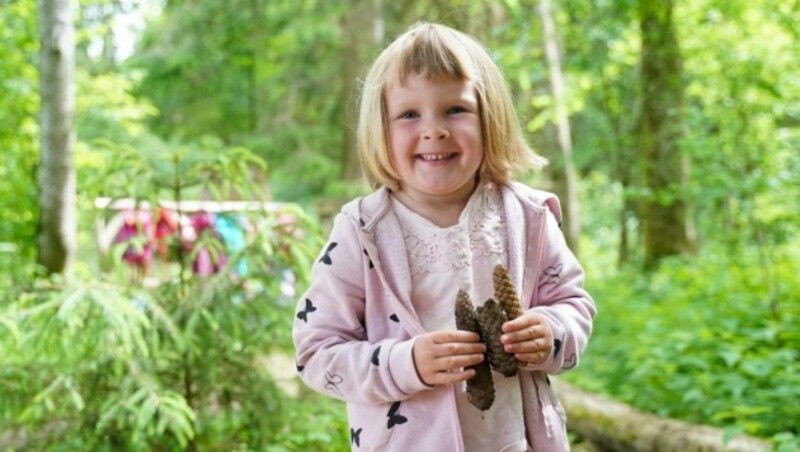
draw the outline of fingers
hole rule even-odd
[[[431,350],[433,357],[446,359],[450,357],[465,355],[481,354],[485,353],[486,349],[485,344],[478,342],[474,343],[457,343],[435,344],[432,345]]]
[[[505,352],[514,353],[517,360],[525,363],[540,364],[544,363],[549,357],[553,347],[552,340],[547,338],[541,338],[534,340],[528,340],[504,345]]]
[[[526,363],[537,364],[542,364],[549,358],[550,352],[548,351],[540,351],[542,352],[528,353],[515,353],[515,358],[519,361]]]
[[[476,355],[470,355],[454,356],[442,358],[438,358],[435,366],[439,372],[449,373],[454,372],[459,372],[463,368],[475,365],[483,361],[485,356],[481,353]]]
[[[514,353],[516,359],[522,362],[536,364],[543,364],[549,357],[553,348],[553,338],[552,331],[548,323],[538,314],[530,312],[517,319],[507,322],[503,326],[504,333],[501,338],[505,351],[509,353]]]
[[[455,330],[457,331],[444,331],[434,332],[429,334],[429,339],[432,343],[430,349],[434,358],[444,358],[446,363],[447,358],[466,355],[476,355],[486,353],[486,346],[481,342],[478,334],[472,332]],[[458,366],[449,366],[451,368]]]
[[[425,334],[433,342],[438,344],[459,343],[468,343],[470,342],[475,343],[480,342],[480,336],[473,332],[461,330],[447,330],[443,331],[437,331]]]
[[[440,331],[425,334],[418,337],[414,344],[413,351],[414,362],[420,377],[426,384],[431,385],[448,384],[463,381],[470,378],[474,375],[474,371],[465,368],[484,361],[485,345],[480,342],[477,334],[464,331]]]
[[[420,375],[425,383],[431,386],[454,383],[464,381],[474,376],[474,370],[465,368],[472,366],[481,362],[485,359],[483,354],[473,354],[471,355],[450,356],[429,360],[420,367],[424,367],[424,372],[420,370]]]
[[[504,344],[504,350],[509,353],[536,353],[544,351],[548,351],[552,347],[549,341],[545,338],[541,338],[534,340],[528,340],[514,343]]]
[[[506,344],[504,348],[506,352],[514,354],[516,359],[523,362],[537,364],[542,364],[548,359],[552,350],[552,343],[548,342],[544,339],[540,339],[535,341],[528,341],[511,344]]]
[[[529,312],[513,320],[504,323],[501,330],[505,333],[510,333],[541,325],[547,325],[544,319],[540,314],[533,312]]]
[[[512,344],[527,341],[535,341],[541,338],[547,339],[549,335],[552,336],[550,329],[544,324],[541,323],[534,326],[530,326],[523,329],[505,333],[501,337],[501,342],[504,344]]]
[[[460,382],[465,381],[471,378],[475,375],[475,371],[472,369],[466,369],[462,371],[444,372],[437,373],[435,377],[435,381],[430,385],[440,385],[460,383]]]

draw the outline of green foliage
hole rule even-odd
[[[343,452],[350,451],[350,441],[345,404],[320,394],[303,391],[298,399],[294,401],[293,409],[282,414],[286,428],[275,437],[273,443],[267,446],[265,450],[271,452],[286,452],[302,450],[323,450],[333,452]]]
[[[251,211],[249,220],[258,227],[243,249],[230,255],[227,265],[217,274],[207,278],[193,277],[189,263],[194,254],[186,253],[162,283],[150,289],[129,282],[126,271],[96,276],[86,267],[72,285],[43,281],[22,290],[4,286],[0,321],[0,430],[30,433],[26,448],[60,447],[114,450],[181,449],[191,444],[217,449],[262,448],[279,440],[303,449],[320,447],[325,449],[342,438],[316,433],[316,425],[287,423],[307,414],[309,407],[292,403],[263,364],[264,357],[290,349],[295,287],[306,284],[312,261],[322,244],[320,231],[303,211],[286,204],[275,211]],[[181,164],[182,150],[161,155],[161,162],[153,156],[128,157],[132,165],[108,167],[114,175],[130,181],[138,177],[151,183],[149,192],[141,185],[143,199],[147,199],[170,181],[176,181],[170,188],[188,189],[200,183],[209,193],[253,193],[248,177],[265,165],[245,149],[220,150],[195,157],[191,164]],[[343,432],[339,406],[329,405],[315,416],[333,431]],[[178,172],[167,178],[155,169],[168,168],[171,161]],[[247,273],[235,277],[239,262],[247,262]],[[207,237],[203,243],[210,245],[218,239]]]
[[[669,259],[655,272],[644,277],[631,270],[601,279],[592,278],[589,285],[600,309],[589,351],[582,366],[568,377],[583,387],[605,393],[645,410],[698,423],[709,423],[764,437],[788,440],[798,435],[796,419],[800,418],[800,407],[787,401],[800,399],[800,284],[795,276],[800,270],[800,255],[795,244],[774,248],[754,248],[734,256],[719,248],[709,249],[695,257]]]
[[[337,2],[270,2],[262,0],[206,1],[202,9],[190,2],[169,2],[159,20],[150,23],[136,56],[127,64],[147,71],[137,91],[158,106],[160,115],[149,123],[151,128],[162,137],[195,140],[210,133],[229,145],[244,145],[281,170],[273,173],[271,186],[280,199],[298,201],[326,193],[326,183],[335,180],[340,172],[338,158],[341,153],[340,42],[336,18],[345,5]],[[316,70],[308,70],[308,61],[315,61]],[[306,174],[314,177],[298,179],[295,174]]]
[[[38,153],[39,128],[36,119],[38,108],[38,74],[35,65],[38,46],[35,2],[17,1],[2,5],[0,11],[0,265],[6,252],[16,256],[33,256],[36,219],[35,211],[36,199],[36,179],[35,164]]]
[[[77,98],[78,126],[80,140],[86,143],[90,143],[98,139],[102,139],[117,143],[134,143],[143,141],[149,132],[145,126],[147,120],[157,115],[157,110],[148,101],[135,98],[132,93],[136,86],[141,81],[142,73],[133,71],[126,73],[108,73],[93,75],[84,70],[79,70],[77,74],[78,94]]]
[[[795,99],[800,95],[800,61],[790,56],[796,53],[796,31],[787,29],[780,15],[789,14],[786,8],[766,8],[761,3],[705,1],[686,3],[680,11],[685,30],[684,41],[686,68],[690,76],[687,88],[689,108],[684,146],[690,152],[694,173],[688,189],[696,210],[699,227],[735,248],[756,241],[760,243],[784,242],[791,234],[786,225],[797,224],[800,219],[800,168],[795,157],[800,140],[800,112]],[[720,45],[707,45],[712,39]]]

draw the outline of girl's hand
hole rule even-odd
[[[436,331],[423,334],[417,337],[413,347],[413,359],[418,375],[424,383],[430,386],[457,383],[471,378],[476,372],[471,369],[466,370],[463,368],[474,365],[484,361],[485,346],[480,342],[480,338],[476,333],[458,330],[451,330],[447,331]]]
[[[503,324],[502,329],[504,333],[501,338],[505,351],[509,353],[514,353],[516,359],[525,364],[542,364],[549,358],[554,346],[554,342],[552,330],[543,316],[534,312],[529,311],[519,317]]]

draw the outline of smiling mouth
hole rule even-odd
[[[419,159],[425,161],[439,161],[448,160],[454,158],[459,154],[453,153],[442,153],[440,154],[420,154],[415,157]]]

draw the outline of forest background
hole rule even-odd
[[[599,308],[593,339],[580,367],[563,378],[575,384],[657,414],[724,428],[726,439],[742,433],[763,437],[778,450],[796,450],[800,438],[800,163],[800,1],[689,0],[654,2],[642,0],[483,1],[159,0],[0,1],[0,449],[171,449],[348,450],[350,441],[343,406],[279,376],[293,373],[290,333],[295,299],[325,238],[325,223],[344,200],[365,192],[352,142],[357,79],[382,45],[419,19],[454,25],[483,39],[506,74],[531,143],[552,162],[542,174],[522,175],[526,183],[559,193],[566,209],[565,234],[587,269],[587,285]],[[140,200],[253,200],[273,202],[268,209],[245,212],[260,227],[233,253],[214,235],[198,237],[194,248],[178,245],[169,262],[142,275],[121,262],[125,250],[143,250],[142,237],[105,247],[97,234],[115,212],[95,202],[102,197]],[[49,64],[51,40],[64,38],[64,26],[74,27],[74,67],[68,80],[40,78]],[[211,277],[200,278],[191,265],[205,246],[213,258],[228,251],[228,265]],[[52,140],[52,125],[41,111],[66,106],[68,140]],[[53,27],[45,10],[60,7],[72,18]],[[51,88],[75,89],[75,104]],[[233,279],[231,270],[244,261],[248,271]]]

